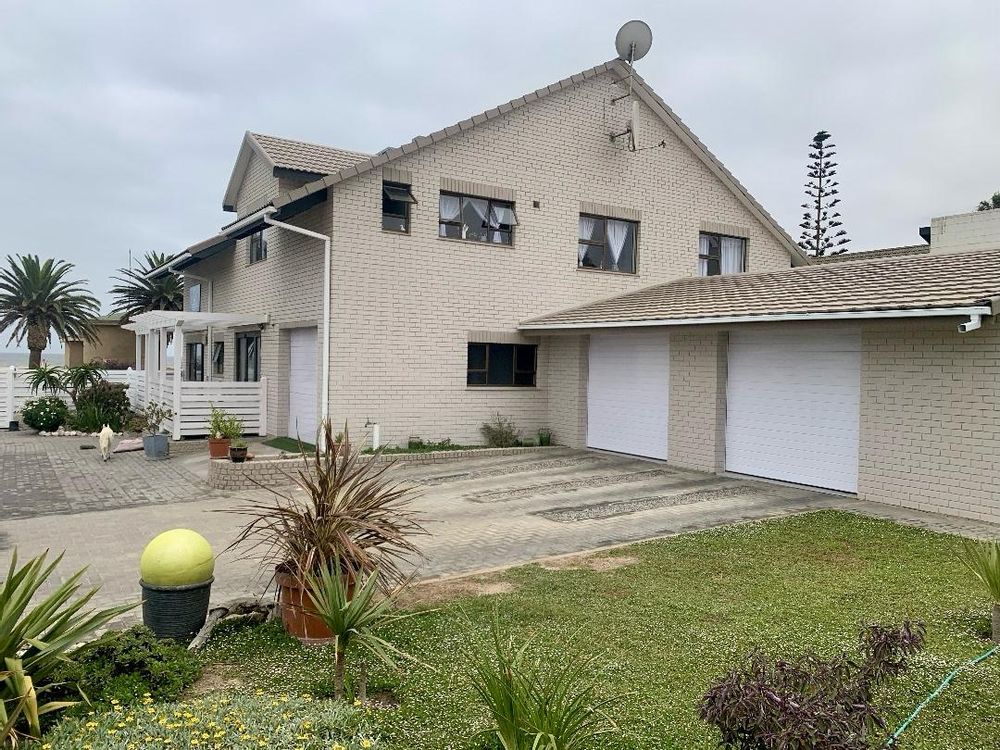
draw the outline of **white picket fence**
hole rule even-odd
[[[0,372],[0,426],[6,427],[9,422],[13,420],[13,415],[19,413],[26,402],[49,393],[37,394],[33,393],[28,383],[26,369],[19,369],[12,366]],[[130,371],[107,371],[104,378],[110,382],[129,383],[130,375]],[[58,397],[66,402],[70,402],[69,396],[61,392]]]
[[[241,419],[246,434],[266,435],[267,393],[266,377],[259,382],[209,382],[181,381],[179,392],[175,392],[173,373],[168,370],[161,381],[157,374],[147,382],[146,372],[129,369],[122,371],[109,371],[104,375],[108,381],[128,384],[127,392],[133,409],[140,410],[149,402],[160,402],[175,413],[163,426],[176,439],[187,437],[202,437],[208,435],[208,420],[213,406],[225,410]],[[0,427],[6,427],[27,401],[37,398],[28,385],[25,371],[11,367],[0,376]],[[60,398],[69,402],[68,396],[60,394]]]

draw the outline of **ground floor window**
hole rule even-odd
[[[187,343],[185,355],[186,363],[186,376],[188,381],[204,381],[204,344],[199,342]]]
[[[213,342],[212,363],[212,368],[213,374],[218,375],[224,374],[224,342]]]
[[[255,382],[260,380],[259,364],[260,360],[260,333],[240,333],[235,336],[236,358],[236,381],[245,382]]]
[[[468,343],[467,386],[509,386],[532,387],[536,385],[537,345],[530,344]]]

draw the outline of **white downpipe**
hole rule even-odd
[[[321,355],[322,359],[321,394],[321,418],[324,423],[330,420],[329,408],[330,374],[331,299],[332,289],[332,257],[331,238],[326,235],[273,219],[265,215],[265,223],[305,236],[320,240],[324,243],[323,305],[323,318]],[[325,432],[321,429],[319,439],[321,448],[326,448],[323,444]]]
[[[966,333],[977,330],[982,326],[982,315],[977,313],[978,314],[970,314],[968,320],[958,325],[958,329],[960,333]]]

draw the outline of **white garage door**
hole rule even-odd
[[[729,471],[820,487],[853,492],[857,490],[860,383],[860,334],[856,331],[820,329],[794,332],[735,332],[730,333],[726,446],[726,466]]]
[[[589,447],[661,459],[667,459],[668,394],[669,390],[669,336],[665,331],[622,332],[591,335],[589,356],[587,443]]]
[[[317,438],[317,401],[318,397],[316,372],[317,360],[317,333],[315,328],[300,328],[290,330],[289,393],[289,419],[287,436],[294,438],[299,438],[305,442],[314,443]]]

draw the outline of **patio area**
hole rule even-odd
[[[161,403],[173,412],[173,417],[165,422],[164,427],[175,440],[208,435],[208,421],[213,406],[233,414],[242,421],[246,435],[267,435],[267,379],[263,377],[243,381],[225,380],[212,374],[203,359],[194,370],[201,374],[201,379],[191,379],[185,339],[192,334],[203,336],[206,342],[202,351],[213,351],[213,343],[221,331],[262,325],[267,322],[267,316],[240,315],[219,313],[156,311],[137,315],[131,323],[122,327],[135,332],[137,369],[127,371],[126,378],[130,400],[134,409],[141,409],[149,402]],[[168,359],[168,344],[174,349],[172,361]],[[257,377],[259,367],[252,375]]]

